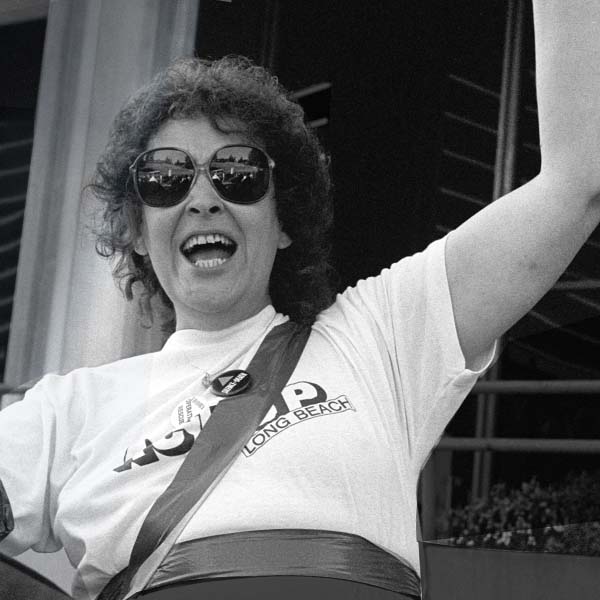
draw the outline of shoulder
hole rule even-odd
[[[361,315],[381,315],[381,313],[395,313],[423,308],[426,303],[436,303],[448,298],[448,288],[445,258],[446,236],[430,243],[424,250],[403,258],[382,270],[379,274],[362,279],[336,296],[334,303],[318,315],[317,322],[324,322],[349,319],[353,320]]]
[[[58,374],[50,373],[41,378],[36,385],[50,390],[61,387],[66,388],[84,386],[89,383],[95,384],[117,380],[124,377],[129,377],[139,372],[143,372],[152,364],[159,352],[137,355],[117,360],[97,366],[77,368],[64,374]]]
[[[47,373],[26,393],[22,402],[17,404],[41,403],[49,410],[58,413],[68,413],[69,418],[74,418],[77,413],[88,413],[94,405],[116,402],[125,395],[130,395],[150,373],[159,353],[151,353],[125,358],[94,367],[81,367],[64,374]]]

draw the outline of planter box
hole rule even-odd
[[[537,552],[451,546],[445,541],[421,542],[421,571],[424,600],[600,600],[600,557]]]

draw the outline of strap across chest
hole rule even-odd
[[[121,600],[143,589],[203,500],[238,456],[244,445],[261,423],[276,398],[291,376],[310,334],[310,327],[288,322],[272,328],[246,370],[252,375],[253,385],[238,395],[222,400],[217,406],[199,435],[172,482],[153,504],[139,532],[131,553],[129,566],[114,577],[100,594],[99,600]]]

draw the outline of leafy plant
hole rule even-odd
[[[600,556],[600,471],[590,474],[585,472],[570,475],[560,485],[543,485],[534,478],[521,484],[520,488],[510,489],[503,483],[494,485],[488,498],[478,500],[461,508],[452,509],[446,517],[446,524],[452,545],[546,552],[553,552]]]

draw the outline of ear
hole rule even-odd
[[[148,251],[143,237],[140,233],[137,238],[134,244],[134,249],[136,253],[142,256],[148,256]]]
[[[292,241],[290,237],[284,231],[280,231],[278,243],[278,249],[284,249],[289,247],[292,243]]]

